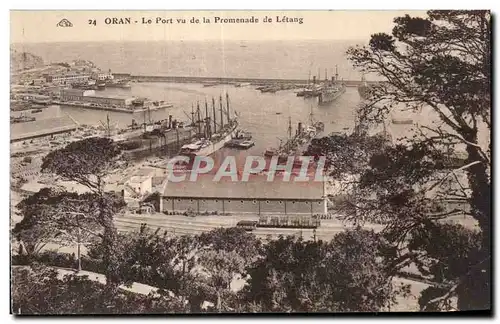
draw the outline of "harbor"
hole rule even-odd
[[[127,184],[133,172],[151,174],[143,166],[157,170],[163,175],[153,177],[154,185],[151,190],[160,192],[166,166],[171,157],[182,155],[192,158],[196,156],[211,156],[217,165],[227,157],[233,157],[240,163],[250,156],[258,156],[267,159],[266,165],[276,156],[281,165],[290,157],[301,156],[313,139],[330,134],[350,134],[355,128],[357,111],[361,102],[359,87],[347,86],[337,73],[330,79],[319,79],[319,75],[308,81],[293,83],[268,79],[255,80],[239,79],[196,79],[182,80],[164,79],[157,82],[143,82],[128,74],[102,72],[94,75],[95,83],[84,74],[73,74],[46,79],[59,84],[52,88],[46,84],[34,87],[33,82],[13,92],[12,98],[32,106],[31,111],[12,111],[11,139],[16,169],[15,176],[18,180],[37,184],[40,159],[44,154],[75,141],[95,136],[112,138],[121,147],[123,167],[116,170],[117,188],[124,187],[129,206],[135,206],[142,194],[131,189],[136,183]],[[260,212],[281,211],[281,206],[285,207],[285,213],[304,212],[310,217],[325,216],[327,209],[321,188],[315,196],[296,197],[290,192],[290,198],[275,192],[275,201],[269,206],[265,199],[271,192],[266,189],[270,185],[264,182],[257,198]],[[185,204],[172,206],[174,212],[185,212],[199,194],[192,188],[192,196],[179,197]],[[230,198],[237,203],[234,207],[237,212],[252,213],[255,203],[240,205],[240,201],[246,201],[244,195]],[[393,138],[401,136],[408,123],[408,119],[393,118]],[[226,197],[213,196],[213,204],[207,206],[209,212],[217,212],[217,201]],[[316,85],[318,94],[300,96],[297,91],[307,91]],[[305,205],[295,204],[297,200],[310,199]],[[171,197],[174,191],[164,192],[167,201]],[[60,84],[62,80],[71,81],[71,86]],[[201,202],[197,202],[197,211],[202,212]],[[140,181],[146,181],[149,176],[140,175]],[[294,162],[294,170],[301,167]],[[34,100],[45,103],[35,105]]]
[[[272,10],[138,11],[121,9],[93,11],[10,10],[10,178],[9,207],[11,315],[228,314],[279,314],[419,312],[457,312],[491,316],[491,150],[491,40],[493,17],[491,10]]]

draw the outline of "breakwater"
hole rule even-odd
[[[248,78],[217,77],[201,77],[183,76],[139,75],[134,75],[127,73],[113,73],[114,76],[118,78],[128,78],[133,81],[138,82],[160,82],[183,83],[230,84],[234,84],[249,83],[253,85],[287,84],[302,85],[306,85],[309,80],[299,79],[288,79]],[[341,80],[348,87],[357,87],[364,82],[360,80]],[[375,84],[379,82],[369,81],[368,84]]]

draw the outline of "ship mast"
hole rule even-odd
[[[200,136],[202,132],[201,127],[201,120],[200,111],[199,102],[197,102],[197,117],[198,129],[198,133]]]
[[[194,116],[195,112],[194,114],[194,107],[192,103],[191,119],[192,124],[194,127],[195,123],[194,120],[195,120]]]
[[[335,65],[335,81],[338,81],[338,65]]]
[[[110,125],[110,121],[109,114],[107,114],[107,133],[109,138],[111,135]]]
[[[327,70],[325,67],[325,81],[327,81],[328,80],[327,75]]]
[[[292,128],[291,117],[289,117],[288,133],[288,137],[291,138],[292,136]]]
[[[220,95],[220,107],[221,123],[221,131],[224,125],[223,110],[222,95]]]
[[[217,133],[216,118],[216,114],[215,101],[214,97],[212,97],[212,101],[213,115],[213,120],[214,134]]]
[[[208,114],[208,104],[206,98],[205,99],[205,121],[206,137],[209,138],[210,138],[211,134],[210,133],[210,118]]]
[[[313,118],[313,114],[312,103],[310,106],[310,116],[309,114],[310,120],[310,125],[313,126],[314,122]]]
[[[227,92],[226,93],[226,99],[227,111],[228,123],[232,122],[231,121],[230,118],[230,111],[229,100],[229,96]]]

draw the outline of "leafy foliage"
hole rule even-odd
[[[392,111],[403,108],[418,113],[425,109],[436,116],[437,121],[430,125],[420,125],[412,138],[407,138],[395,147],[387,147],[378,152],[371,152],[369,162],[361,173],[356,191],[356,216],[366,220],[383,221],[387,226],[385,232],[388,239],[401,248],[401,254],[393,264],[397,266],[423,262],[435,264],[430,268],[437,285],[421,297],[422,308],[435,309],[439,297],[441,306],[447,307],[450,298],[457,295],[459,310],[490,308],[489,280],[490,264],[490,185],[490,145],[479,142],[479,134],[491,129],[490,38],[491,28],[490,13],[486,11],[428,11],[428,18],[396,17],[392,35],[374,33],[368,46],[351,48],[347,54],[355,66],[365,73],[373,73],[383,77],[385,81],[371,88],[366,102],[359,110],[360,121],[364,124],[377,123],[385,120]],[[452,215],[468,214],[479,223],[480,234],[468,234],[466,230],[442,225],[441,221]],[[461,164],[451,163],[450,155],[465,149],[466,156]],[[437,274],[458,262],[468,270]],[[453,262],[444,252],[454,254],[453,249],[461,251]],[[403,248],[410,240],[411,254]],[[464,183],[462,175],[466,177],[468,183]]]
[[[103,255],[106,266],[106,270],[107,284],[111,290],[116,289],[120,276],[118,272],[116,254],[115,248],[117,237],[117,231],[113,223],[113,216],[116,211],[110,206],[117,206],[115,198],[104,191],[104,178],[116,165],[117,159],[120,154],[120,149],[111,139],[105,138],[90,138],[79,141],[70,143],[66,147],[51,152],[43,158],[42,170],[54,173],[68,180],[74,181],[87,187],[96,196],[93,200],[93,206],[98,207],[98,222],[103,227],[102,242],[102,247],[105,251]]]
[[[51,152],[44,157],[41,170],[57,174],[69,180],[75,181],[86,186],[93,191],[97,191],[102,190],[103,179],[114,166],[116,159],[121,152],[111,139],[105,138],[94,137],[75,142],[69,143],[66,147]]]
[[[384,265],[383,258],[378,252],[384,243],[374,232],[358,229],[339,234],[330,242],[305,242],[288,237],[273,241],[267,244],[265,253],[263,258],[248,270],[251,278],[244,292],[246,302],[252,302],[263,311],[309,312],[334,311],[377,311],[392,302],[397,292],[393,290],[390,274]]]
[[[122,292],[110,295],[106,292],[100,284],[89,280],[87,276],[65,275],[61,278],[55,270],[41,266],[35,266],[31,268],[14,268],[13,273],[12,309],[14,313],[19,313],[25,315],[101,314],[140,314],[180,312],[181,308],[180,302],[174,298],[159,294],[152,294],[144,296]]]

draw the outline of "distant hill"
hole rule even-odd
[[[39,67],[42,67],[44,64],[43,60],[41,57],[25,52],[21,52],[14,50],[10,50],[11,71],[17,71]]]

